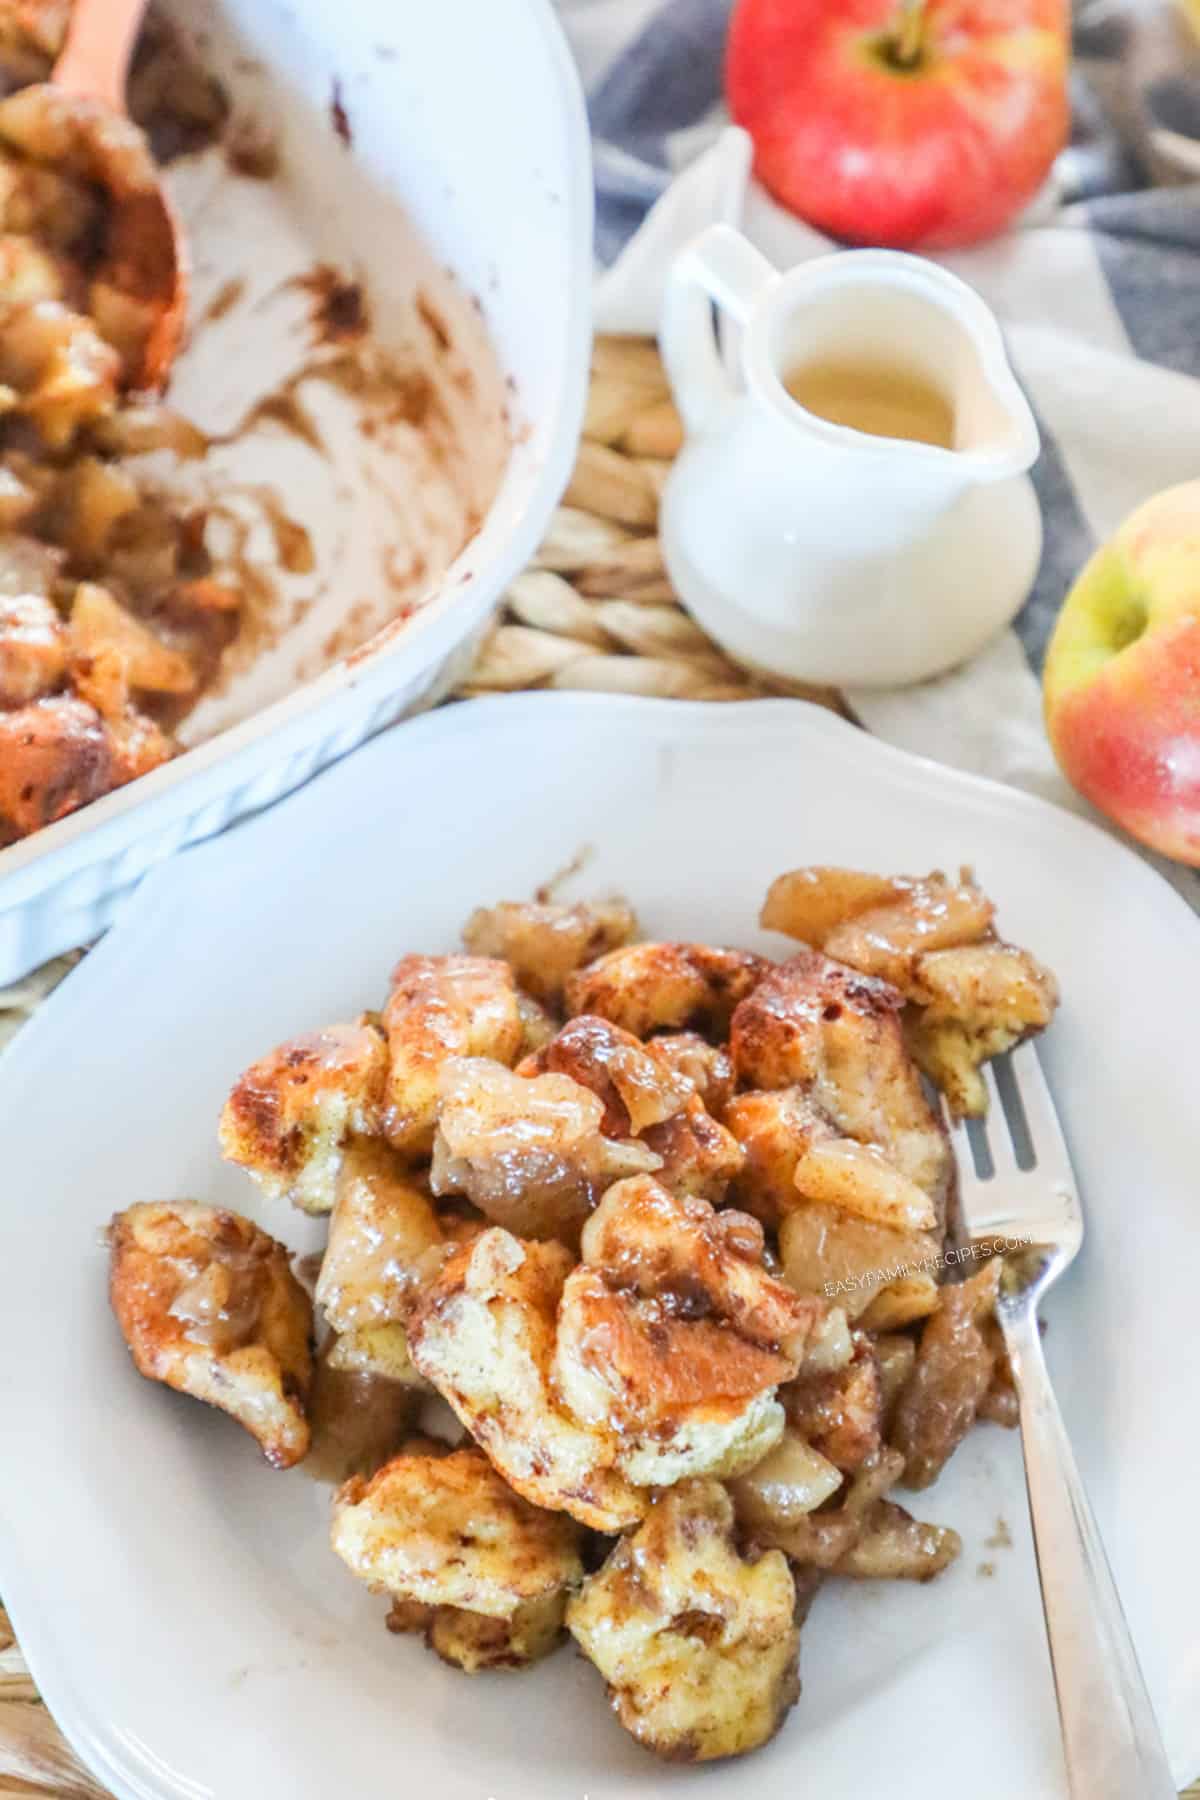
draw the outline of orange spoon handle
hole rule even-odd
[[[117,113],[125,112],[125,87],[132,48],[147,0],[75,0],[66,42],[51,77],[52,83],[66,92],[99,100]]]

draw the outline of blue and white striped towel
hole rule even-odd
[[[1171,105],[1171,123],[1200,139],[1200,55],[1193,84],[1175,52],[1156,62],[1144,48],[1164,26],[1149,0],[1091,0],[1076,19],[1075,138],[1021,229],[991,243],[941,258],[980,291],[1002,320],[1016,371],[1037,413],[1044,447],[1034,474],[1046,525],[1044,556],[1034,588],[1014,627],[963,668],[912,689],[848,695],[857,716],[872,732],[927,756],[1011,782],[1083,809],[1054,764],[1042,727],[1038,678],[1046,643],[1064,593],[1088,554],[1134,506],[1163,487],[1200,475],[1200,184],[1149,187],[1147,108],[1130,102],[1131,73],[1145,67]],[[654,332],[665,268],[678,248],[711,220],[728,215],[728,155],[722,152],[721,62],[730,0],[559,0],[589,96],[597,185],[597,329]],[[751,183],[739,223],[772,260],[784,267],[830,249],[829,241],[785,213]],[[1160,864],[1198,909],[1200,875]]]

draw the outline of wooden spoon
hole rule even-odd
[[[139,365],[126,371],[127,386],[161,390],[180,346],[186,318],[189,268],[186,240],[144,136],[125,114],[125,88],[130,56],[147,0],[75,0],[66,42],[48,84],[33,84],[0,101],[0,136],[37,161],[60,165],[106,190],[110,213],[97,276],[151,314]]]

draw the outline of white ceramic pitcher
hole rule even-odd
[[[1041,520],[1028,471],[1039,450],[1037,426],[1008,364],[998,324],[979,296],[958,278],[924,259],[882,250],[845,251],[810,261],[782,275],[732,227],[717,224],[679,256],[669,278],[661,335],[663,354],[688,437],[664,492],[661,526],[665,559],[676,588],[704,628],[741,661],[795,679],[845,686],[888,686],[914,682],[962,662],[1013,618],[1030,589],[1041,549]],[[797,365],[822,360],[887,366],[931,384],[948,398],[953,412],[953,447],[871,435],[810,413],[789,395],[782,377]],[[726,372],[713,332],[713,300],[741,326],[740,381]]]

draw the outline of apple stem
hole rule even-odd
[[[922,48],[925,7],[925,0],[901,0],[901,10],[899,22],[893,40],[893,58],[900,67],[911,67],[919,60]]]

